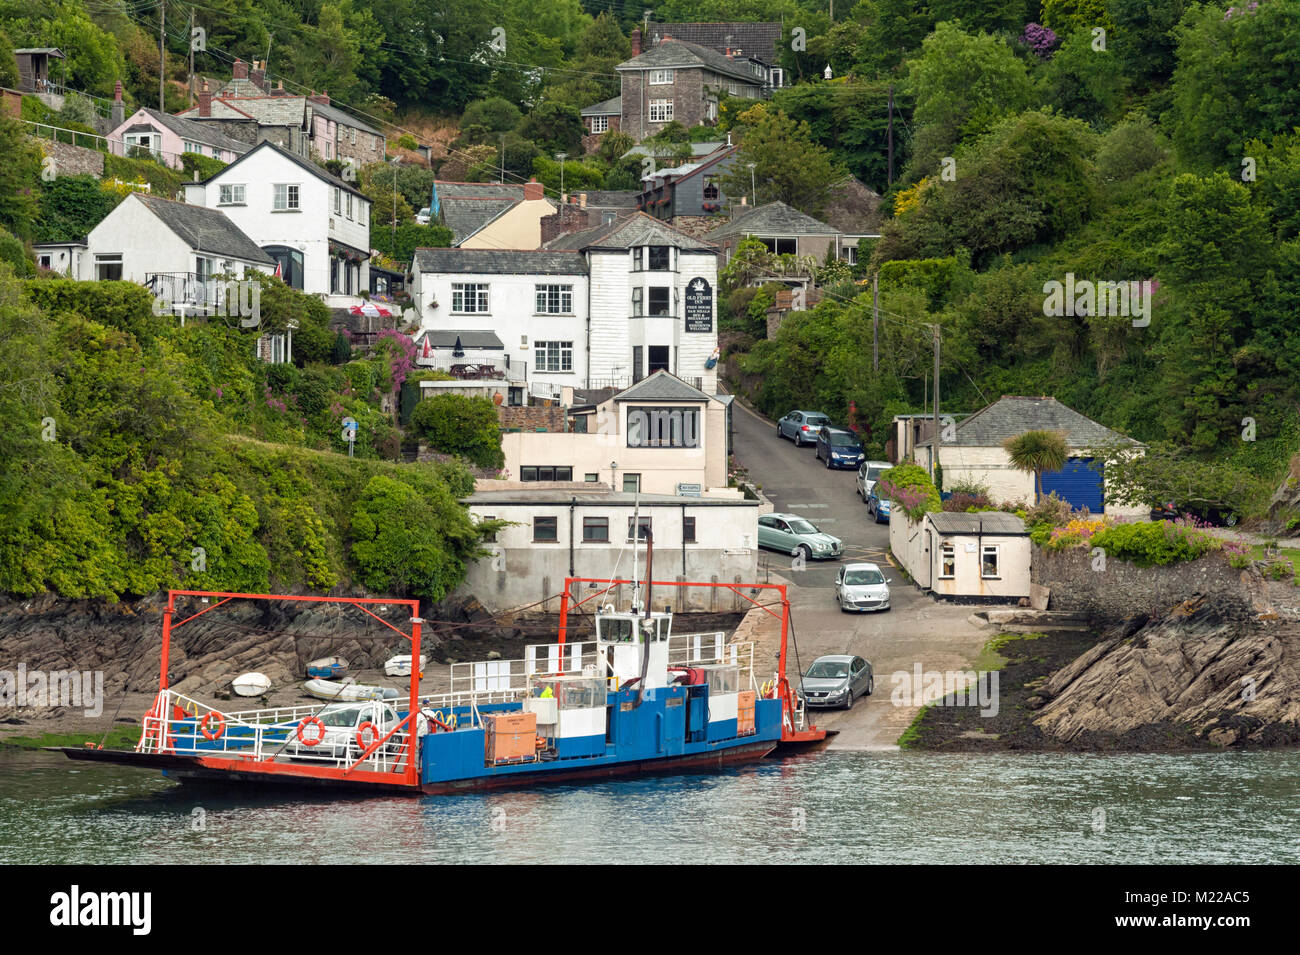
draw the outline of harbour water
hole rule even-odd
[[[720,774],[666,777],[450,797],[347,799],[182,787],[151,772],[69,761],[57,754],[0,750],[0,863],[520,863],[543,862],[855,863],[1300,863],[1300,751],[1154,755],[1028,754],[824,753],[762,763]]]

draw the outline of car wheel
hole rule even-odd
[[[846,700],[844,707],[845,710],[850,710],[853,708],[854,700],[852,689],[850,688],[847,693]]]
[[[865,694],[865,695],[869,696],[873,694],[874,688],[874,675],[869,677],[867,688]]]
[[[795,549],[794,556],[800,558],[805,562],[812,558],[812,552],[809,546],[804,544],[800,544]]]

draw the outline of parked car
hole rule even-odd
[[[865,461],[859,466],[856,478],[857,493],[864,503],[872,490],[881,473],[893,467],[888,462],[874,461]]]
[[[817,439],[817,457],[824,460],[827,468],[848,468],[855,467],[866,459],[859,438],[852,432],[844,429],[834,428],[827,425],[819,429]]]
[[[758,521],[758,546],[797,556],[801,554],[805,559],[816,558],[821,559],[838,558],[842,553],[842,540],[822,532],[812,523],[799,515],[784,513],[775,513],[761,516]]]
[[[357,759],[362,751],[357,739],[358,729],[367,721],[375,726],[381,737],[387,734],[398,722],[396,711],[387,703],[373,701],[329,703],[314,714],[323,726],[323,735],[319,743],[308,745],[300,740],[297,734],[299,720],[287,725],[291,728],[284,751],[288,756],[307,756],[340,759]],[[309,727],[304,732],[309,740],[321,730]],[[385,745],[392,751],[392,742]]]
[[[836,578],[835,589],[836,598],[842,611],[891,610],[889,582],[876,563],[863,562],[847,564],[840,568]]]
[[[429,207],[422,208],[416,213],[415,218],[418,225],[428,225],[431,220],[431,208]]]
[[[841,706],[846,709],[851,709],[856,698],[871,695],[874,689],[874,677],[871,664],[861,657],[850,655],[826,655],[818,658],[801,679],[798,694],[808,707]]]
[[[798,446],[816,443],[818,430],[823,426],[831,424],[829,417],[822,413],[795,409],[777,422],[777,433],[779,438],[789,438]]]
[[[872,516],[876,523],[889,523],[891,508],[891,502],[887,499],[880,499],[874,487],[866,498],[866,504],[868,515]]]

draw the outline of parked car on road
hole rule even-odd
[[[822,413],[795,409],[777,422],[777,433],[779,438],[789,438],[798,446],[816,443],[818,430],[823,426],[831,424],[829,417]]]
[[[431,211],[430,207],[425,207],[416,212],[415,219],[418,225],[429,225],[431,218]]]
[[[888,462],[874,461],[865,461],[859,466],[856,478],[857,494],[865,502],[882,472],[893,467]]]
[[[859,438],[852,432],[844,429],[834,428],[828,425],[818,429],[816,457],[824,460],[827,468],[853,468],[866,459]]]
[[[867,497],[866,502],[868,515],[872,516],[876,523],[889,523],[891,508],[891,502],[887,499],[880,499],[874,487]]]
[[[891,609],[889,583],[876,563],[863,562],[847,564],[840,568],[836,578],[835,589],[836,598],[842,611],[867,611],[872,610],[887,611]]]
[[[798,694],[808,707],[841,706],[846,709],[851,709],[856,698],[869,695],[874,691],[874,677],[871,664],[860,656],[846,655],[824,655],[817,659],[801,679]]]
[[[808,520],[798,515],[785,513],[776,513],[761,516],[758,521],[758,545],[794,556],[802,555],[805,560],[811,558],[826,559],[839,557],[842,553],[842,543],[840,539],[824,533]]]

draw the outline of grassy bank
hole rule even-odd
[[[32,737],[18,736],[0,738],[0,748],[31,749],[39,749],[47,747],[81,747],[89,743],[99,747],[102,739],[104,749],[127,750],[133,749],[139,739],[141,730],[139,726],[123,726],[112,729],[105,738],[103,733],[87,734],[69,734],[47,733]]]

